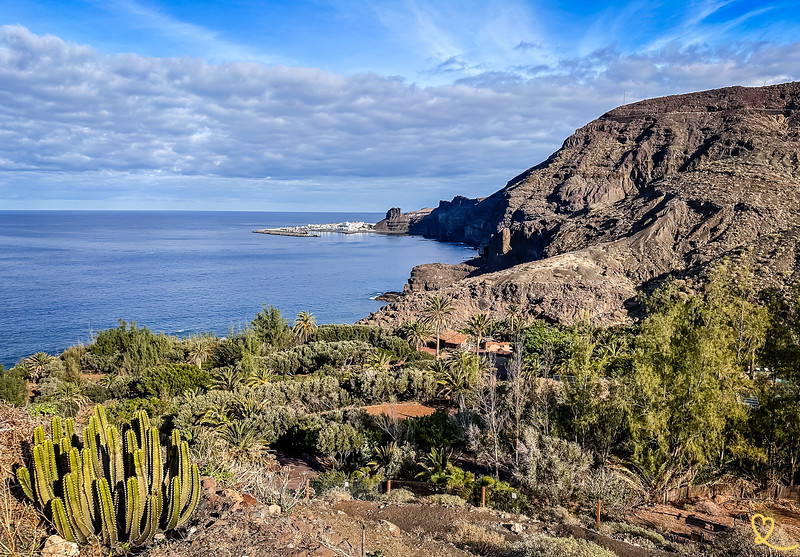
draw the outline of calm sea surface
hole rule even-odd
[[[222,336],[249,323],[263,304],[274,305],[290,320],[302,309],[314,313],[318,323],[353,323],[383,305],[370,298],[385,291],[402,289],[413,265],[429,262],[457,263],[475,255],[469,247],[406,236],[324,234],[318,238],[298,238],[252,234],[258,228],[360,220],[374,223],[384,215],[375,213],[180,212],[0,212],[0,362],[7,367],[38,350],[54,354],[77,342],[88,343],[93,332],[117,326],[118,319],[134,321],[151,329],[181,336],[206,331]]]

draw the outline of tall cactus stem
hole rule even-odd
[[[106,478],[98,478],[94,484],[96,497],[100,519],[103,538],[105,544],[111,546],[116,545],[118,537],[117,538],[116,516],[114,512],[114,505]]]
[[[36,500],[32,486],[30,472],[26,467],[23,466],[17,469],[16,474],[18,480],[26,496],[31,500],[35,502]]]
[[[170,530],[175,528],[179,520],[182,508],[181,503],[181,482],[179,477],[174,477],[171,479],[167,497],[169,506],[165,518],[164,530]]]
[[[51,502],[51,512],[55,526],[61,537],[70,542],[77,542],[77,536],[71,525],[67,516],[63,502],[60,498],[54,498]]]
[[[42,426],[37,426],[34,430],[34,446],[44,443],[45,437],[46,439],[44,430]]]
[[[63,483],[64,501],[65,499],[67,515],[76,537],[81,543],[85,542],[88,537],[92,535],[94,529],[88,511],[88,507],[84,509],[80,496],[75,477],[71,472],[64,476]]]
[[[188,506],[185,507],[178,521],[176,526],[180,526],[185,523],[196,508],[199,501],[200,491],[200,478],[198,466],[193,463],[191,467],[191,479],[187,487],[191,490]]]
[[[34,485],[39,504],[44,508],[54,496],[53,488],[48,477],[44,444],[35,446],[33,451],[34,457]]]
[[[108,441],[107,447],[109,464],[109,478],[110,484],[116,488],[119,483],[124,481],[124,465],[123,450],[121,440],[117,427],[108,427],[106,434]]]

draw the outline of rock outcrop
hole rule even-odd
[[[409,217],[408,232],[439,239],[460,241],[480,246],[479,270],[458,281],[443,281],[441,293],[453,297],[463,317],[475,309],[499,311],[509,302],[522,304],[529,314],[567,322],[586,308],[599,323],[624,321],[636,290],[649,280],[669,274],[697,274],[721,256],[751,251],[762,283],[781,286],[797,281],[800,247],[800,82],[759,88],[735,87],[648,100],[616,108],[575,132],[549,159],[514,178],[501,190],[481,200],[457,197],[422,216]],[[411,287],[405,297],[373,316],[372,320],[388,324],[415,312],[424,296]]]

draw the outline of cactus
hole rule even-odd
[[[74,420],[52,419],[50,438],[40,426],[34,430],[34,440],[32,469],[22,467],[17,470],[17,477],[26,496],[36,502],[51,518],[60,535],[68,540],[82,544],[97,536],[112,549],[120,543],[133,547],[145,544],[151,540],[159,528],[167,530],[183,525],[197,506],[200,492],[199,469],[190,461],[187,441],[182,441],[178,432],[173,432],[164,458],[157,429],[151,425],[145,412],[137,412],[133,424],[122,431],[110,424],[102,406],[97,406],[84,430],[82,442],[75,434]]]

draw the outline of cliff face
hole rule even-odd
[[[735,87],[648,100],[617,108],[578,130],[547,160],[512,179],[505,188],[482,200],[458,197],[411,221],[407,231],[444,240],[464,241],[482,247],[482,273],[444,286],[467,312],[477,308],[497,312],[506,302],[522,303],[530,313],[566,322],[587,305],[599,322],[623,321],[626,304],[644,281],[672,272],[694,273],[719,256],[743,250],[753,251],[763,282],[781,285],[798,279],[800,224],[800,82],[759,88]],[[387,307],[380,319],[394,311],[410,313],[421,301],[407,298],[406,309]],[[468,301],[473,294],[484,301]]]

